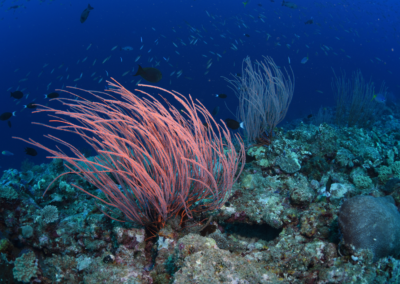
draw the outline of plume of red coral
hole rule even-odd
[[[106,93],[102,92],[86,91],[97,98],[93,102],[78,96],[78,100],[63,98],[56,99],[69,108],[68,110],[59,110],[43,106],[35,112],[50,112],[55,119],[50,122],[62,123],[57,126],[36,123],[55,129],[78,134],[96,151],[97,155],[94,159],[88,159],[73,145],[51,135],[45,136],[69,148],[74,155],[70,156],[59,150],[53,150],[31,139],[27,140],[15,137],[52,154],[51,158],[63,159],[71,172],[77,174],[102,191],[106,195],[103,199],[74,184],[74,186],[110,207],[116,208],[123,212],[127,219],[143,225],[154,225],[163,226],[167,220],[179,214],[186,215],[191,218],[192,214],[220,208],[226,200],[234,183],[244,167],[245,155],[243,143],[240,137],[236,137],[241,150],[237,153],[235,149],[232,136],[224,123],[218,124],[203,105],[174,91],[168,91],[158,87],[143,85],[138,86],[168,93],[182,106],[181,112],[164,98],[164,104],[142,90],[135,90],[143,95],[142,99],[129,91],[115,81],[109,83],[111,90]],[[122,98],[117,99],[115,94]]]

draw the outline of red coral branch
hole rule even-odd
[[[108,82],[114,93],[121,96],[122,100],[117,99],[109,93],[86,91],[96,97],[99,102],[93,102],[78,96],[79,100],[63,98],[56,99],[70,109],[65,111],[43,106],[35,112],[49,112],[55,114],[53,122],[60,122],[59,127],[36,123],[51,128],[78,134],[98,153],[94,159],[88,159],[73,145],[51,135],[44,136],[69,148],[75,155],[69,156],[60,150],[53,150],[31,139],[27,140],[15,137],[52,154],[51,158],[63,159],[71,172],[77,174],[102,191],[107,198],[102,199],[80,187],[74,186],[107,205],[121,210],[129,220],[145,225],[156,224],[163,226],[168,219],[182,213],[192,217],[193,211],[197,213],[220,208],[226,200],[234,183],[244,167],[245,155],[243,143],[239,136],[232,137],[225,124],[221,120],[222,126],[217,124],[207,109],[198,101],[194,102],[191,97],[187,98],[175,91],[171,92],[158,87],[143,85],[138,86],[154,88],[170,94],[183,107],[181,112],[165,100],[167,107],[148,93],[141,90],[135,90],[145,95],[141,98],[127,90],[113,79],[114,82]],[[236,138],[240,146],[239,154],[235,150],[232,138]],[[74,119],[78,122],[71,122],[66,118]],[[201,116],[208,127],[204,127]]]

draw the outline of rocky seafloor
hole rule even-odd
[[[0,283],[190,283],[400,283],[400,215],[398,210],[400,203],[400,119],[390,112],[383,115],[371,129],[337,127],[332,124],[315,125],[307,121],[301,121],[277,130],[273,139],[247,149],[247,163],[227,202],[220,210],[181,223],[180,218],[169,220],[167,225],[155,236],[136,224],[116,222],[104,215],[101,207],[93,198],[70,186],[74,183],[101,197],[101,192],[76,175],[65,175],[53,183],[44,198],[42,193],[58,175],[67,171],[61,160],[53,160],[49,164],[35,165],[25,162],[20,171],[16,169],[4,170],[0,182]]]

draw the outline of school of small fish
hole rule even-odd
[[[192,80],[191,73],[182,57],[190,55],[203,61],[196,69],[204,69],[204,75],[212,75],[211,70],[217,66],[226,66],[231,64],[235,67],[236,63],[226,59],[228,53],[245,52],[248,45],[255,45],[254,38],[263,39],[263,43],[270,48],[280,48],[286,64],[293,65],[298,64],[297,68],[308,68],[301,65],[309,66],[313,64],[313,60],[321,54],[349,59],[353,57],[345,52],[344,44],[339,48],[313,40],[309,40],[311,34],[322,37],[321,26],[326,22],[321,15],[305,15],[303,4],[284,1],[277,5],[271,0],[267,9],[261,4],[249,11],[250,1],[243,2],[243,13],[224,19],[217,12],[213,13],[206,10],[202,14],[205,20],[202,24],[192,24],[186,21],[180,25],[169,28],[176,36],[167,36],[159,32],[157,27],[151,27],[151,31],[147,32],[141,36],[135,36],[128,40],[113,45],[105,46],[95,42],[89,42],[82,46],[82,54],[80,58],[75,59],[79,68],[70,63],[61,63],[55,64],[45,63],[37,70],[31,70],[25,75],[20,76],[17,84],[10,87],[6,90],[18,105],[21,100],[27,100],[30,94],[24,84],[45,77],[47,81],[41,93],[45,94],[45,99],[53,99],[59,97],[54,89],[72,85],[76,87],[86,80],[92,80],[100,84],[109,77],[109,73],[118,80],[127,75],[131,75],[130,83],[137,85],[143,79],[152,83],[156,83],[163,79],[171,81],[181,78]],[[268,9],[273,9],[274,14],[280,19],[283,14],[291,13],[301,10],[304,15],[299,19],[298,24],[304,26],[303,34],[295,33],[288,26],[286,34],[275,34],[270,22],[275,20],[267,13]],[[353,40],[361,37],[356,29],[345,29],[342,25],[341,29],[347,34],[332,33],[332,37],[338,44],[351,36]],[[80,22],[86,26],[97,14],[103,13],[89,4],[80,15]],[[18,110],[4,110],[0,115],[0,120],[7,121],[10,128],[12,118],[18,114]],[[36,109],[35,98],[25,102],[23,109]],[[225,121],[230,129],[239,129],[238,122],[229,119]],[[373,64],[387,64],[383,58],[368,58]],[[94,49],[101,50],[103,54],[100,58],[91,54]],[[15,11],[25,6],[22,5],[10,6],[8,10]],[[236,66],[240,66],[243,56],[239,55]],[[214,97],[223,99],[228,96],[224,94],[218,94]],[[219,111],[219,105],[211,112],[216,116]],[[17,76],[22,72],[19,67],[13,71]],[[120,64],[117,72],[113,71],[115,64]],[[323,94],[322,89],[316,92]],[[335,16],[328,14],[333,20]],[[214,76],[221,76],[217,72]],[[139,80],[134,76],[141,76]]]

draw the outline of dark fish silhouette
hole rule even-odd
[[[33,109],[37,107],[37,105],[33,103],[28,103],[30,104],[24,105],[24,108],[28,108]]]
[[[90,11],[94,9],[94,8],[89,5],[91,4],[88,4],[88,6],[82,13],[80,18],[80,22],[83,23],[86,21],[89,15]]]
[[[56,92],[52,92],[52,93],[45,95],[45,98],[52,98],[50,99],[54,98],[58,98],[59,96],[60,95]]]
[[[254,161],[257,159],[255,157],[251,156],[246,153],[246,159],[245,163],[249,163]]]
[[[307,21],[306,20],[305,24],[313,24],[313,19],[311,19]]]
[[[247,37],[249,37],[251,36],[247,34],[243,34]]]
[[[156,83],[160,81],[162,78],[162,73],[156,68],[149,67],[143,68],[139,65],[139,67],[137,73],[134,75],[132,76],[140,76],[147,81],[152,83]]]
[[[225,94],[217,94],[214,96],[222,99],[228,98],[227,97],[227,95]]]
[[[12,112],[6,112],[0,115],[0,120],[4,120],[3,121],[7,120],[13,116],[15,116],[15,112],[11,113]]]
[[[28,147],[25,148],[25,153],[28,155],[32,156],[36,156],[37,155],[37,151],[35,149]]]
[[[225,119],[226,124],[228,127],[229,128],[233,130],[237,130],[240,126],[240,123],[235,120],[231,119],[227,118],[229,119]]]
[[[15,98],[16,99],[21,99],[23,97],[23,93],[20,91],[14,91],[16,92],[11,92],[11,97]]]

